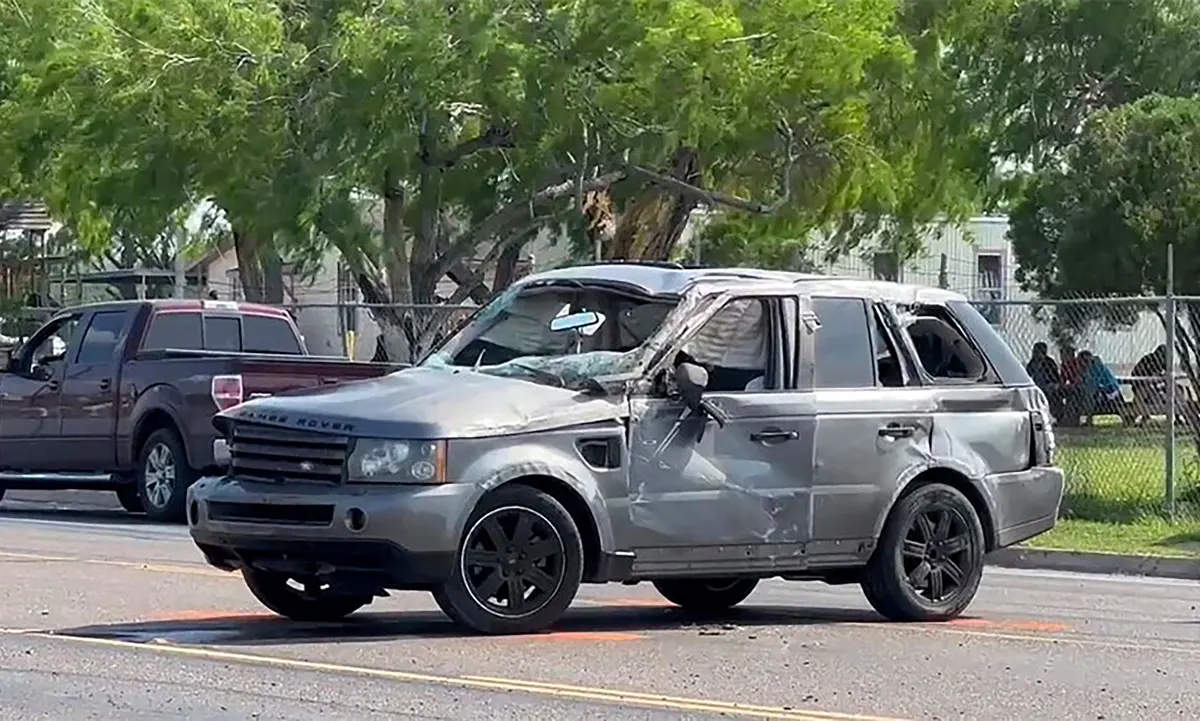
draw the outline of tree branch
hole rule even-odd
[[[571,179],[541,189],[525,200],[511,203],[501,208],[485,218],[471,231],[464,234],[442,253],[433,267],[434,278],[441,278],[454,262],[525,216],[534,216],[538,207],[575,193],[578,181]],[[627,170],[610,172],[587,180],[582,184],[584,192],[608,187],[627,177]]]
[[[789,202],[791,196],[792,174],[798,158],[795,149],[794,132],[782,120],[779,125],[779,132],[785,138],[787,159],[783,170],[779,197],[771,203],[766,204],[706,189],[667,175],[639,166],[633,165],[629,167],[629,172],[644,177],[651,182],[671,189],[678,193],[694,197],[710,205],[721,205],[756,214],[773,215]]]
[[[482,135],[463,142],[444,153],[436,156],[428,155],[422,157],[422,161],[429,167],[444,169],[449,169],[468,157],[485,150],[501,148],[510,148],[514,146],[513,133],[508,129],[490,125]]]

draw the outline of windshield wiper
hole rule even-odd
[[[560,388],[566,387],[563,379],[556,374],[530,366],[519,363],[509,362],[507,365],[518,368],[531,374],[540,382],[548,383]]]

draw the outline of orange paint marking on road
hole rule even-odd
[[[625,607],[658,608],[672,608],[676,607],[668,602],[654,599],[624,598],[617,599],[598,599],[589,602],[589,605],[594,604],[598,606],[614,608]]]
[[[1069,627],[1063,624],[1034,620],[1009,619],[993,620],[978,618],[960,618],[933,625],[934,627],[943,626],[1000,631],[1021,631],[1041,633],[1056,633],[1069,630]]]

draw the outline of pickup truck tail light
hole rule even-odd
[[[219,375],[211,378],[211,397],[219,412],[227,410],[243,402],[244,398],[243,380],[241,375]]]

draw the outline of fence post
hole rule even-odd
[[[1165,373],[1167,380],[1166,389],[1168,414],[1167,419],[1167,435],[1165,453],[1165,490],[1166,512],[1169,519],[1174,521],[1176,512],[1176,431],[1177,409],[1176,348],[1176,328],[1177,310],[1174,283],[1174,244],[1167,244],[1167,269],[1165,310],[1167,355]]]

